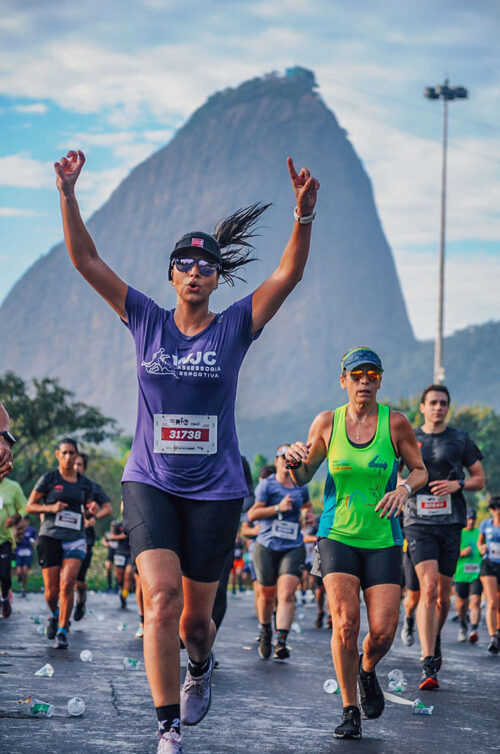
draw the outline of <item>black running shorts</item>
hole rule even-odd
[[[38,540],[37,547],[37,552],[39,564],[42,569],[56,566],[61,567],[64,559],[77,559],[83,562],[87,551],[87,543],[84,536],[79,540],[67,542],[56,538],[45,535],[41,535]]]
[[[179,557],[183,575],[195,581],[207,583],[218,581],[227,555],[233,548],[240,520],[243,498],[220,501],[200,501],[183,498],[166,492],[148,484],[136,482],[122,482],[124,531],[128,534],[134,560],[143,551],[154,549],[166,549],[175,552]]]
[[[471,595],[476,595],[480,596],[482,594],[483,588],[479,577],[471,582],[454,582],[455,591],[458,597],[462,599],[467,599]]]
[[[462,524],[439,525],[425,524],[411,524],[405,527],[405,533],[412,562],[416,566],[421,562],[429,560],[437,560],[439,573],[452,578],[455,573],[460,551]]]
[[[306,557],[306,552],[303,544],[286,550],[275,550],[262,545],[256,541],[253,551],[253,561],[258,583],[264,586],[272,586],[276,585],[279,577],[283,575],[292,575],[300,578],[302,572],[302,568]]]
[[[346,573],[355,576],[359,579],[361,588],[365,590],[373,586],[384,584],[396,584],[401,587],[402,573],[402,548],[398,545],[376,549],[354,547],[332,539],[321,538],[317,541],[321,562],[321,570],[323,577],[331,573]]]
[[[481,567],[480,576],[495,576],[500,587],[500,563],[494,562],[487,558],[484,558],[482,562]]]
[[[409,551],[403,552],[403,563],[404,583],[407,589],[414,591],[420,591],[420,587],[419,582]]]

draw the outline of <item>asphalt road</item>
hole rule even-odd
[[[297,608],[297,619],[304,633],[291,633],[292,658],[286,663],[259,660],[254,639],[257,629],[251,595],[230,597],[227,615],[216,643],[216,654],[221,666],[214,673],[212,709],[200,726],[183,730],[186,754],[353,754],[373,754],[409,751],[413,754],[425,754],[467,751],[481,753],[500,750],[498,707],[500,659],[486,653],[486,629],[482,626],[478,646],[456,643],[457,626],[449,620],[443,634],[444,665],[439,676],[441,688],[433,692],[417,692],[420,670],[418,641],[410,650],[402,645],[398,635],[390,652],[378,667],[382,688],[387,689],[387,671],[397,667],[403,670],[409,687],[402,697],[412,700],[419,696],[425,703],[435,705],[432,717],[414,716],[410,707],[388,701],[383,716],[376,721],[363,721],[363,739],[358,742],[333,740],[332,733],[341,713],[341,696],[323,692],[323,682],[334,674],[330,653],[328,631],[313,629],[315,610],[311,605]],[[24,600],[14,597],[12,618],[0,622],[0,751],[21,754],[35,751],[41,754],[154,754],[156,749],[154,712],[142,663],[138,672],[122,669],[123,657],[142,659],[141,640],[134,638],[138,618],[132,598],[126,612],[120,609],[116,595],[89,595],[88,606],[93,612],[71,627],[69,651],[54,650],[29,616],[44,616],[46,612],[41,593]],[[55,713],[49,720],[29,717],[27,706],[17,701],[32,696],[55,704]],[[83,717],[71,718],[66,711],[67,700],[76,695],[83,697],[87,706]],[[48,661],[56,668],[52,678],[35,677],[34,672]],[[85,664],[79,657],[81,649],[91,649],[94,662]]]

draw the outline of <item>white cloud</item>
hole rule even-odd
[[[498,280],[500,280],[500,256],[486,253],[478,253],[473,256],[455,253],[448,256],[445,269],[445,333],[449,334],[471,324],[500,319],[500,299],[498,295]],[[437,249],[435,254],[405,250],[395,253],[395,259],[410,318],[417,338],[426,339],[435,337],[437,322],[438,258]]]
[[[32,103],[34,104],[22,105],[16,105],[13,109],[18,112],[28,114],[44,114],[48,111],[48,107],[43,103]]]
[[[55,183],[53,168],[50,164],[35,160],[23,153],[0,157],[0,185],[13,187],[37,189],[49,187]]]
[[[34,216],[38,216],[42,213],[36,211],[22,208],[4,207],[0,207],[0,217],[21,217]]]

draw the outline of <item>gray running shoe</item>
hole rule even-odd
[[[462,643],[467,641],[467,629],[466,627],[461,625],[458,632],[457,640]]]
[[[414,643],[414,618],[405,616],[404,619],[403,624],[400,635],[402,643],[406,646],[412,646]]]
[[[213,669],[213,655],[211,652],[209,660],[209,667],[205,674],[199,677],[193,677],[190,672],[188,666],[184,682],[181,688],[180,695],[181,722],[186,725],[191,726],[198,724],[205,716],[209,709],[211,701],[211,680]]]
[[[53,640],[56,635],[58,627],[58,618],[51,615],[46,618],[45,631],[46,635],[49,640]]]
[[[157,750],[157,754],[182,754],[182,736],[176,732],[172,727],[169,732],[163,733],[157,733],[157,737],[159,741]]]

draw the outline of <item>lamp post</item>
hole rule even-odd
[[[443,383],[445,375],[443,360],[443,334],[444,312],[444,273],[445,251],[446,207],[447,154],[448,106],[448,102],[457,99],[464,99],[468,97],[468,90],[463,87],[450,87],[448,79],[445,79],[444,84],[440,86],[426,88],[424,92],[425,97],[432,100],[443,99],[443,145],[442,168],[441,213],[440,247],[438,297],[438,323],[434,356],[434,383],[439,384]]]

